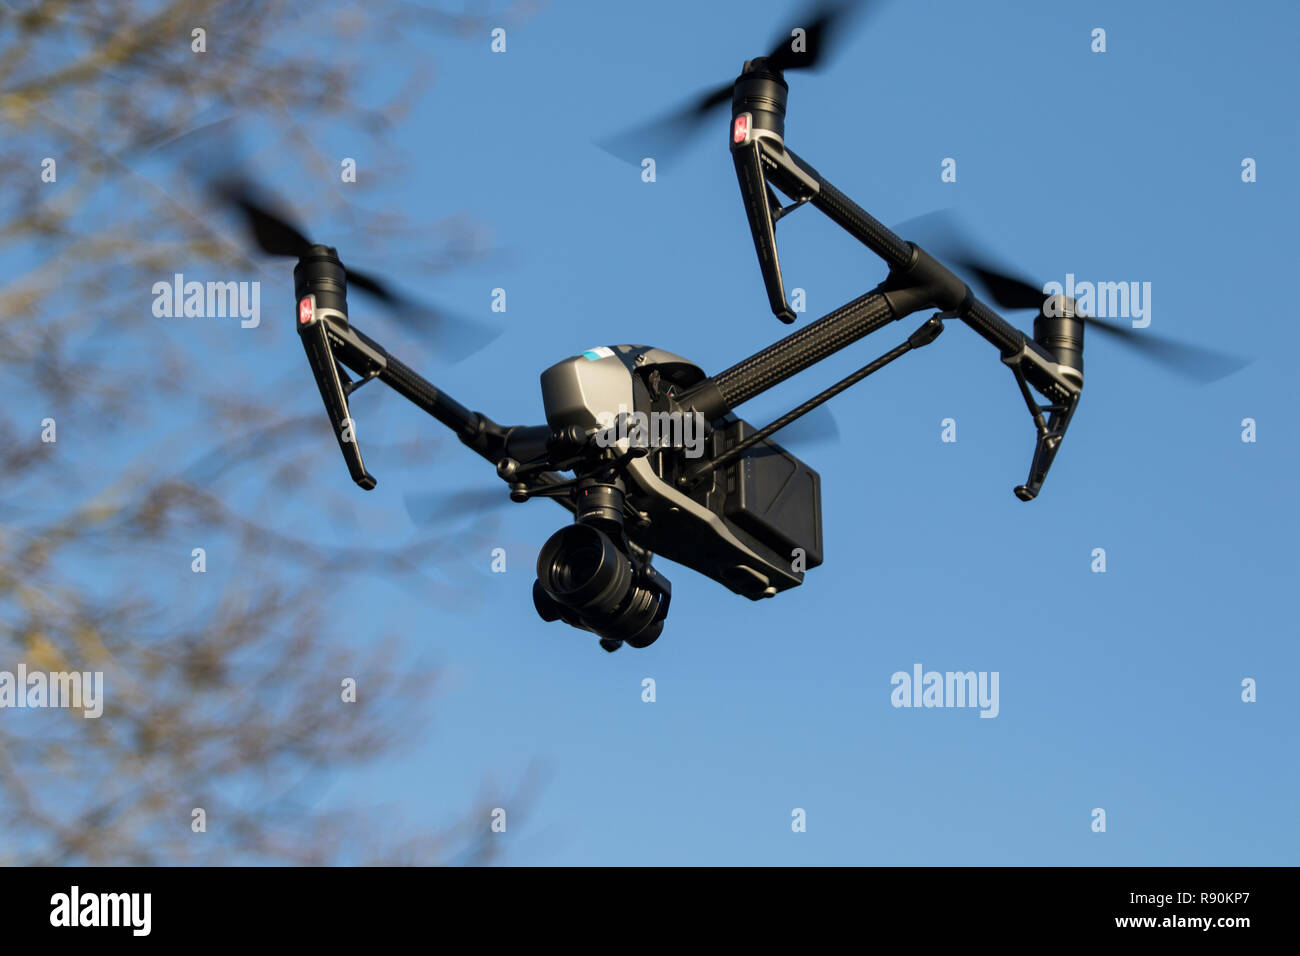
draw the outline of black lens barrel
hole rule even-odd
[[[544,591],[558,603],[581,611],[600,614],[612,612],[624,598],[632,581],[632,569],[628,557],[620,552],[608,535],[592,525],[573,524],[552,535],[539,552],[537,567],[538,580]]]
[[[666,591],[659,585],[660,578],[647,568],[634,567],[632,560],[605,531],[593,524],[575,523],[553,534],[539,551],[533,596],[538,615],[547,622],[563,619],[566,623],[589,630],[608,640],[625,641],[635,647],[649,646],[662,631],[666,609]]]

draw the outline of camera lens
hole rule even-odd
[[[628,555],[600,528],[587,524],[574,524],[552,535],[539,552],[533,594],[535,607],[543,620],[550,622],[561,619],[570,625],[592,631],[608,641],[625,641],[633,647],[647,647],[661,634],[671,589],[666,580],[648,567],[634,568]]]
[[[622,600],[631,584],[632,572],[629,560],[606,534],[591,525],[575,524],[559,531],[548,540],[539,553],[537,569],[538,580],[545,592],[558,603],[586,612],[606,613],[614,610]]]
[[[603,550],[591,545],[582,545],[569,552],[561,558],[557,558],[552,564],[553,575],[557,587],[566,592],[573,592],[593,579],[599,571],[602,564]]]

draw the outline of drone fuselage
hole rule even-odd
[[[696,461],[688,454],[698,448],[705,460],[719,456],[756,430],[732,414],[710,424],[700,446],[689,444],[692,427],[666,428],[658,435],[682,435],[687,441],[660,441],[643,457],[633,459],[624,467],[626,534],[632,545],[688,567],[755,601],[801,584],[806,570],[823,562],[819,474],[776,443],[759,442],[728,467],[719,468],[693,487],[679,488],[678,479]],[[677,399],[707,377],[699,367],[677,355],[658,348],[622,345],[591,350],[553,365],[542,374],[541,383],[547,422],[553,432],[575,427],[608,436],[608,444],[624,454],[644,438],[645,430],[610,427],[622,416],[636,416],[639,421],[678,420],[696,413]]]

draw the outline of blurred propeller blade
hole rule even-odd
[[[1130,347],[1146,358],[1185,378],[1200,384],[1207,384],[1228,376],[1249,365],[1253,361],[1220,351],[1177,341],[1168,337],[1101,319],[1086,316],[1085,321],[1088,327]]]
[[[1043,291],[1022,278],[993,269],[986,264],[967,258],[959,256],[951,260],[951,265],[973,274],[986,289],[996,304],[1007,309],[1040,309],[1046,297]]]
[[[833,443],[838,443],[841,439],[841,432],[828,404],[824,404],[816,407],[795,421],[780,429],[772,436],[772,440],[781,445],[791,447]]]
[[[780,71],[814,69],[825,61],[836,40],[843,37],[850,17],[861,11],[865,4],[851,0],[832,2],[822,1],[805,7],[801,14],[779,38],[766,58],[769,66]],[[793,34],[797,28],[805,30],[800,50],[796,50]]]
[[[438,492],[420,493],[409,493],[404,496],[404,502],[408,515],[415,525],[424,526],[457,520],[486,513],[511,502],[508,489],[504,485],[493,488],[477,488]]]
[[[445,310],[424,304],[407,296],[392,292],[382,286],[382,299],[389,306],[381,312],[395,324],[401,327],[418,340],[433,343],[439,359],[449,362],[457,362],[480,351],[501,335],[504,330],[501,326],[491,325]],[[348,282],[352,284],[355,273],[348,269]],[[370,287],[357,286],[365,291],[374,292]]]
[[[718,107],[731,100],[733,83],[728,83],[696,97],[657,120],[628,129],[599,141],[596,144],[616,158],[631,164],[638,164],[648,156],[669,156],[679,151]]]
[[[968,235],[949,210],[941,210],[900,223],[895,230],[902,238],[916,243],[941,262],[960,273],[969,273],[983,286],[996,304],[1007,309],[1040,309],[1046,296],[1041,287],[976,253],[977,244]]]
[[[250,237],[261,250],[270,255],[298,257],[306,254],[312,244],[301,231],[284,216],[275,213],[257,201],[255,191],[247,181],[227,177],[213,184],[213,192],[220,200],[239,209],[244,216]]]
[[[501,328],[469,320],[425,302],[395,291],[388,281],[345,265],[348,285],[351,289],[371,295],[388,307],[385,313],[417,337],[433,344],[440,359],[457,361],[480,350],[501,334]],[[276,256],[301,257],[309,252],[313,243],[288,215],[273,209],[273,204],[254,183],[236,169],[215,174],[208,171],[202,174],[210,191],[220,203],[239,211],[252,244],[264,253]],[[217,132],[224,136],[229,134],[228,124],[223,121],[195,132],[206,143]],[[189,147],[195,152],[199,140]]]
[[[384,282],[367,274],[348,267],[346,269],[348,287],[369,293],[384,302],[395,303],[403,301],[401,297],[390,289]]]
[[[943,210],[901,223],[896,230],[901,237],[915,242],[958,273],[967,273],[988,292],[990,299],[1003,308],[1040,310],[1047,296],[1041,287],[992,262],[975,251],[977,245],[969,239],[949,211]],[[1127,325],[1085,315],[1081,317],[1086,325],[1174,373],[1201,384],[1211,383],[1243,368],[1252,361],[1220,351],[1186,343]]]
[[[702,128],[704,122],[719,108],[731,100],[734,83],[733,79],[713,88],[704,90],[658,120],[629,129],[599,141],[598,145],[617,158],[632,163],[639,163],[647,156],[665,157],[674,153]],[[822,0],[807,5],[778,38],[766,59],[769,66],[779,71],[815,69],[826,62],[836,43],[846,35],[848,22],[868,5],[864,0]],[[803,31],[797,51],[794,33],[797,28]]]

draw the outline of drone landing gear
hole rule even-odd
[[[1023,373],[1017,366],[1008,361],[1036,428],[1037,438],[1027,483],[1014,488],[1015,496],[1023,501],[1033,500],[1039,493],[1077,406],[1078,395],[1071,397],[1062,402],[1040,406],[1033,396]]]

